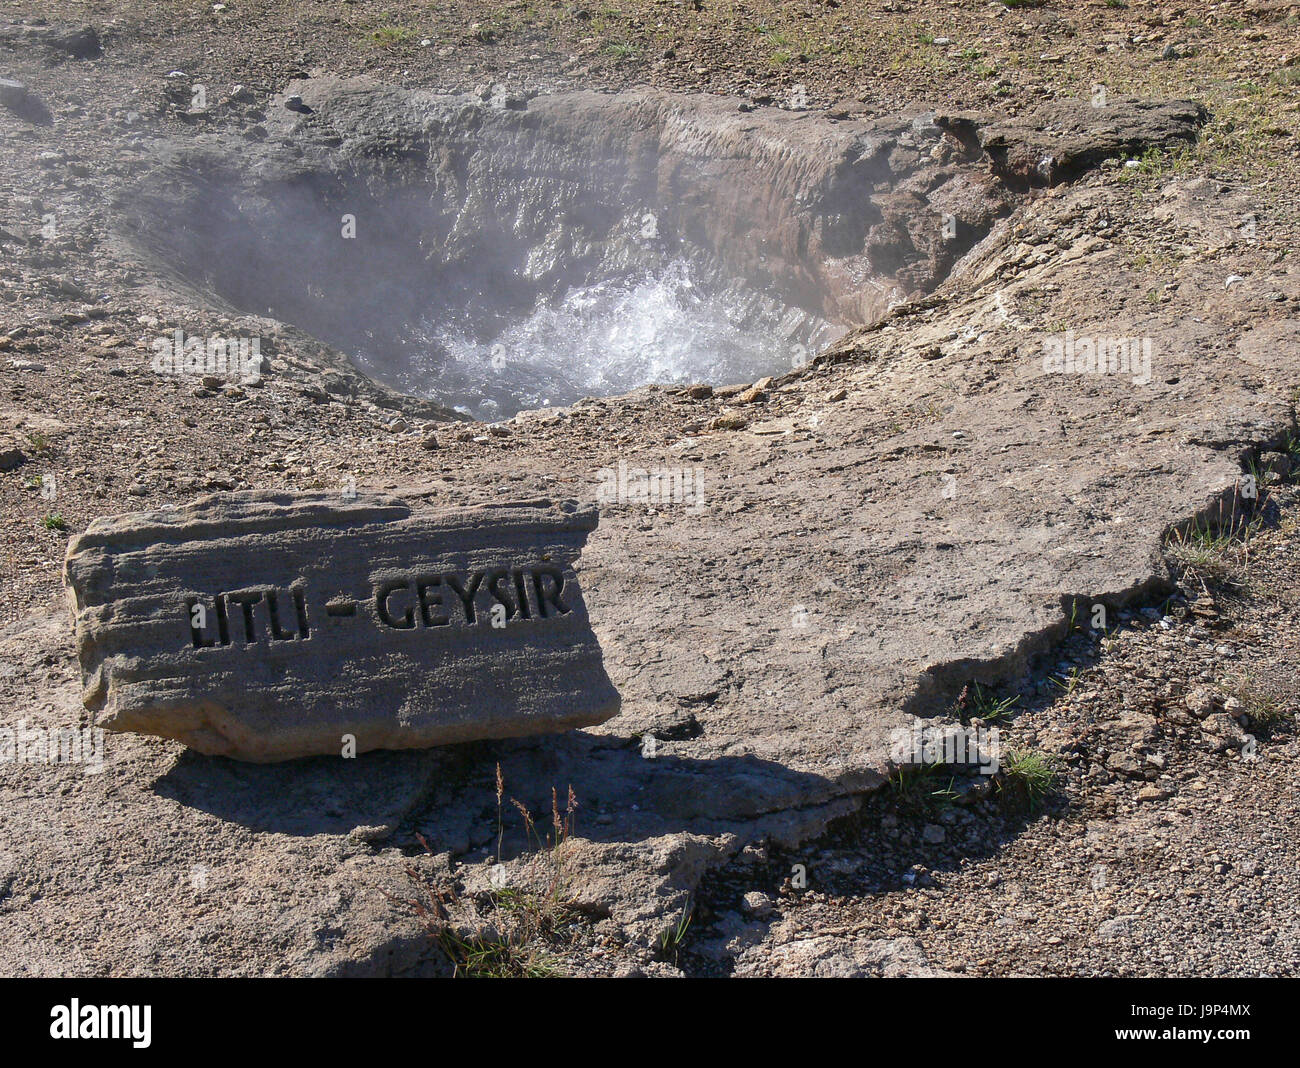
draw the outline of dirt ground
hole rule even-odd
[[[1269,223],[1257,255],[1292,276],[1300,224],[1300,4],[1269,0],[1201,6],[1112,0],[1066,3],[655,0],[418,4],[401,0],[201,3],[8,0],[0,9],[0,76],[21,79],[68,131],[60,140],[1,111],[0,268],[0,406],[26,454],[22,466],[0,470],[0,628],[58,604],[66,539],[95,517],[221,489],[326,485],[369,465],[386,479],[445,477],[448,501],[473,501],[495,465],[475,441],[442,431],[436,455],[393,437],[371,414],[299,395],[268,416],[168,383],[132,373],[117,359],[184,312],[96,263],[112,195],[148,162],[130,139],[143,114],[187,137],[224,118],[195,117],[170,91],[172,71],[224,101],[241,84],[263,99],[301,77],[363,73],[391,83],[455,90],[653,87],[740,96],[759,106],[817,109],[926,107],[1017,115],[1049,99],[1113,95],[1196,99],[1210,110],[1199,141],[1180,155],[1093,174],[1095,189],[1152,201],[1169,179],[1246,191]],[[727,975],[1294,975],[1300,972],[1300,851],[1289,828],[1300,807],[1300,521],[1289,469],[1273,477],[1246,536],[1169,552],[1180,582],[1176,594],[1133,605],[1101,633],[1079,626],[1060,648],[1057,662],[1003,686],[976,710],[1001,729],[1004,752],[1035,755],[1051,773],[1039,797],[1033,768],[966,793],[940,776],[902,776],[802,846],[755,843],[705,878],[654,953],[634,952],[590,917],[545,933],[548,957],[572,973]],[[557,429],[492,443],[505,454],[536,448],[534,461],[509,461],[516,489],[539,486],[548,455],[599,455],[600,431]],[[1134,212],[1124,237],[1137,272],[1172,278],[1179,256]],[[632,410],[616,428],[641,445],[671,443],[685,419]],[[85,23],[96,27],[103,55],[79,56],[79,39],[59,36]],[[0,865],[0,912],[30,901]],[[47,657],[23,670],[61,682],[69,666]],[[59,471],[57,505],[41,493],[40,471]],[[822,391],[853,382],[835,371],[815,384]],[[257,138],[258,118],[246,112],[231,118]],[[36,243],[45,217],[55,218],[58,236]],[[1300,379],[1300,351],[1289,350],[1290,379]],[[34,693],[13,683],[5,704]],[[1277,298],[1294,321],[1295,296]]]

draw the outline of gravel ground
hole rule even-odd
[[[17,124],[1,153],[9,174],[0,202],[0,431],[20,436],[33,462],[0,481],[0,626],[57,600],[67,535],[96,516],[220,488],[333,485],[364,463],[390,480],[445,477],[449,504],[483,498],[486,488],[456,482],[457,457],[480,446],[445,432],[435,454],[392,428],[392,413],[320,402],[270,381],[262,389],[195,389],[135,372],[148,339],[178,322],[226,334],[231,322],[96,272],[92,250],[104,239],[105,175],[126,181],[145,161],[129,135],[143,115],[181,131],[202,129],[166,76],[177,70],[224,102],[238,83],[265,94],[320,69],[451,89],[654,86],[731,93],[776,106],[937,105],[1015,113],[1048,96],[1086,96],[1098,86],[1135,96],[1187,96],[1207,102],[1213,119],[1178,173],[1250,184],[1272,217],[1278,264],[1294,253],[1300,185],[1296,4],[1223,2],[1209,12],[1162,4],[1008,7],[998,3],[736,3],[629,0],[588,8],[580,4],[253,3],[65,2],[53,28],[48,4],[17,0],[0,12],[0,75],[24,80],[72,132],[55,151]],[[1016,703],[1000,725],[1004,750],[1046,753],[1058,771],[1046,796],[1030,802],[1009,778],[954,800],[930,777],[879,793],[853,818],[793,853],[753,846],[702,886],[684,940],[666,956],[689,974],[1292,975],[1299,971],[1300,857],[1289,824],[1296,815],[1300,560],[1295,492],[1278,484],[1260,530],[1185,569],[1179,596],[1115,621],[1105,638],[1082,629],[1064,645],[1058,666],[997,694]],[[109,48],[91,67],[61,26],[92,23]],[[58,236],[20,255],[4,237],[28,235],[50,213]],[[639,444],[669,445],[676,434],[647,416],[634,427]],[[599,432],[588,428],[547,439],[552,456]],[[58,466],[58,507],[43,499],[39,472]],[[254,107],[232,118],[257,137]]]
[[[695,935],[683,963],[691,973],[756,975],[957,974],[972,976],[1291,976],[1300,971],[1300,866],[1290,826],[1300,810],[1300,747],[1295,730],[1300,694],[1300,549],[1293,489],[1273,493],[1259,533],[1184,571],[1178,595],[1120,618],[1106,635],[1081,631],[1068,641],[1055,668],[995,695],[1016,702],[999,724],[1003,754],[1034,750],[1052,756],[1058,772],[1046,796],[1030,805],[1011,782],[951,799],[951,779],[941,775],[881,792],[864,810],[820,841],[791,853],[753,851],[701,892]],[[806,870],[806,890],[792,886],[795,864]]]

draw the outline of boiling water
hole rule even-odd
[[[485,421],[504,418],[519,410],[569,404],[583,397],[623,393],[645,384],[739,383],[790,370],[845,332],[808,313],[755,293],[713,292],[698,283],[687,260],[678,259],[647,273],[567,290],[559,299],[540,299],[530,312],[514,319],[489,323],[474,320],[471,308],[448,321],[445,309],[440,321],[415,323],[399,337],[400,350],[361,350],[356,358],[364,370],[406,392],[438,400]]]

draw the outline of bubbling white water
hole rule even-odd
[[[418,323],[403,339],[404,366],[397,368],[386,358],[381,376],[405,391],[450,403],[474,417],[486,420],[504,418],[519,410],[569,404],[583,397],[619,394],[645,384],[736,383],[790,370],[845,332],[806,312],[757,293],[711,293],[696,282],[689,262],[678,258],[653,271],[627,278],[573,288],[557,300],[540,299],[530,313],[487,331],[448,321]],[[380,363],[362,351],[359,363]]]

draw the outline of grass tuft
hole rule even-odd
[[[964,722],[975,717],[986,722],[996,722],[1009,719],[1020,700],[1019,696],[998,699],[990,691],[983,688],[976,682],[972,682],[963,688],[957,699],[957,712]]]
[[[1268,734],[1294,722],[1294,711],[1287,706],[1285,702],[1262,689],[1247,673],[1236,679],[1232,687],[1232,693],[1241,703],[1253,729]]]
[[[692,904],[688,899],[677,922],[662,931],[655,940],[655,953],[658,959],[675,963],[689,929],[692,918]]]
[[[375,28],[366,35],[366,40],[374,46],[387,49],[393,48],[409,42],[414,36],[413,31],[407,27],[395,25],[386,25]]]
[[[949,766],[941,763],[903,765],[896,767],[890,775],[890,782],[899,808],[919,816],[927,816],[944,809],[954,803],[961,796],[955,788],[955,776]]]
[[[525,838],[535,850],[513,866],[513,885],[497,885],[474,895],[465,895],[461,886],[448,876],[432,877],[408,866],[406,874],[414,896],[406,898],[385,894],[416,916],[458,977],[534,978],[565,975],[562,962],[550,947],[566,941],[565,929],[576,915],[569,892],[570,879],[566,864],[578,803],[571,787],[563,809],[553,788],[550,828],[540,827],[524,804],[510,797],[510,804],[522,816]],[[498,763],[496,781],[497,819],[497,865],[500,872],[501,845],[504,833],[504,780]],[[423,836],[416,835],[428,856],[435,852]]]
[[[1058,762],[1053,756],[1036,751],[1010,749],[1002,756],[1000,770],[997,780],[999,794],[1033,812],[1041,808],[1051,793],[1059,771]]]
[[[1249,573],[1253,540],[1264,524],[1264,510],[1268,502],[1268,494],[1257,471],[1249,464],[1247,474],[1253,480],[1256,496],[1251,502],[1247,514],[1221,503],[1219,516],[1198,518],[1170,532],[1166,539],[1166,553],[1183,575],[1198,581],[1204,586],[1222,586],[1236,584]]]

